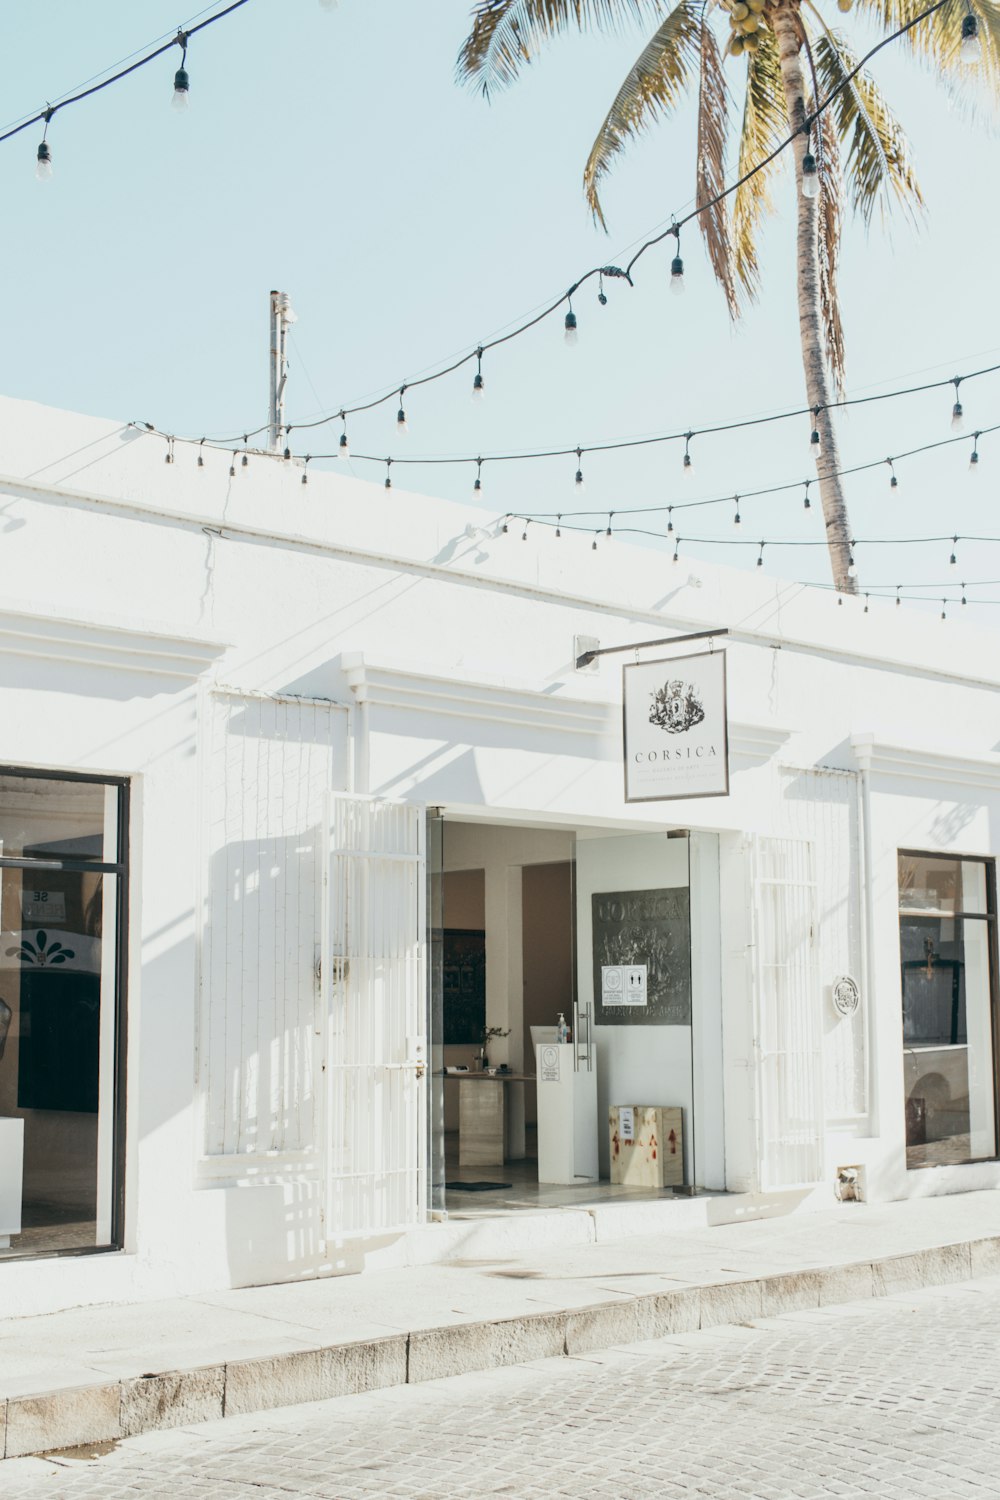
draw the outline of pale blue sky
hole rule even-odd
[[[3,252],[7,301],[0,387],[8,395],[193,434],[239,431],[266,417],[267,291],[287,289],[297,310],[287,416],[304,420],[409,380],[531,313],[597,261],[622,261],[630,246],[689,205],[693,191],[691,111],[660,127],[623,160],[605,194],[611,235],[595,230],[580,191],[581,166],[606,106],[641,44],[641,35],[561,39],[492,106],[454,83],[454,58],[467,27],[470,0],[344,0],[332,11],[314,0],[256,0],[193,40],[188,57],[192,107],[181,116],[170,108],[174,55],[54,119],[49,134],[56,174],[48,185],[33,179],[37,127],[0,147],[0,173],[8,209]],[[480,409],[469,401],[472,368],[408,396],[409,437],[397,439],[394,403],[350,424],[351,446],[358,452],[449,455],[572,446],[727,421],[804,404],[793,284],[791,183],[785,179],[763,247],[765,294],[751,314],[732,327],[695,232],[685,233],[686,297],[668,296],[668,245],[640,262],[635,291],[612,284],[603,309],[592,285],[576,301],[581,339],[570,351],[554,319],[484,361],[488,398]],[[892,47],[873,66],[908,129],[929,211],[919,232],[897,218],[890,232],[847,227],[841,278],[851,395],[948,376],[1000,361],[996,284],[998,138],[950,107],[935,78]],[[681,448],[667,445],[588,460],[585,500],[573,492],[574,459],[484,467],[484,510],[530,512],[665,504],[797,481],[811,473],[805,420],[693,443],[694,475],[681,480]],[[37,0],[6,19],[4,124],[22,117],[190,18],[154,0]],[[894,493],[885,468],[848,481],[851,524],[858,538],[963,532],[999,536],[1000,434],[981,440],[978,478],[968,477],[968,444],[900,464]],[[950,390],[867,407],[840,421],[842,460],[859,464],[950,435]],[[1000,546],[964,544],[952,570],[947,546],[857,548],[861,585],[927,584],[933,597],[957,596],[959,579],[1000,579]],[[728,504],[676,523],[680,535],[821,540],[820,508],[803,512],[800,493],[743,503],[738,533]],[[396,484],[471,501],[474,467],[395,471]],[[828,581],[825,549],[767,550],[766,569],[785,577]],[[968,430],[1000,422],[1000,373],[962,388]],[[758,549],[691,545],[684,552],[754,567]],[[338,423],[327,438],[302,438],[301,448],[335,448]],[[744,65],[729,64],[732,89],[741,98]],[[357,462],[358,475],[381,479],[385,472]],[[1000,601],[1000,585],[968,592]],[[848,16],[860,47],[871,41]],[[1000,606],[976,614],[993,624]]]

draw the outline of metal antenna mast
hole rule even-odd
[[[268,416],[269,424],[269,446],[272,451],[277,451],[282,447],[285,434],[284,409],[284,394],[288,371],[286,348],[288,329],[297,320],[288,293],[270,290],[270,349],[269,353],[270,383]]]

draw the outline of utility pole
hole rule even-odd
[[[268,417],[269,423],[269,446],[272,451],[277,451],[284,446],[284,393],[288,370],[286,351],[286,343],[289,326],[297,320],[287,293],[270,290],[270,348],[269,355],[270,383]]]

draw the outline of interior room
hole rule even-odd
[[[436,1164],[434,1202],[453,1216],[586,1204],[614,1197],[643,1198],[693,1191],[692,1000],[688,838],[663,831],[641,833],[489,823],[445,817],[436,847],[441,876],[434,924],[440,923],[439,962],[432,967],[432,1008],[439,1034],[432,1037],[432,1161]],[[568,1031],[561,1083],[576,1145],[554,1165],[560,1126],[553,1075],[540,1071],[539,1050],[558,1040],[561,1020]],[[619,972],[644,981],[650,992],[634,1004],[614,1005],[605,988]]]

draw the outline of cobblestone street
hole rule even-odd
[[[521,1500],[579,1497],[599,1500],[662,1500],[700,1495],[722,1500],[845,1500],[876,1495],[881,1500],[957,1500],[1000,1495],[1000,1279],[991,1279],[665,1339],[578,1358],[552,1360],[130,1439],[102,1456],[15,1460],[0,1466],[0,1496],[62,1500],[286,1500],[361,1500],[365,1497],[447,1500],[496,1495]]]

